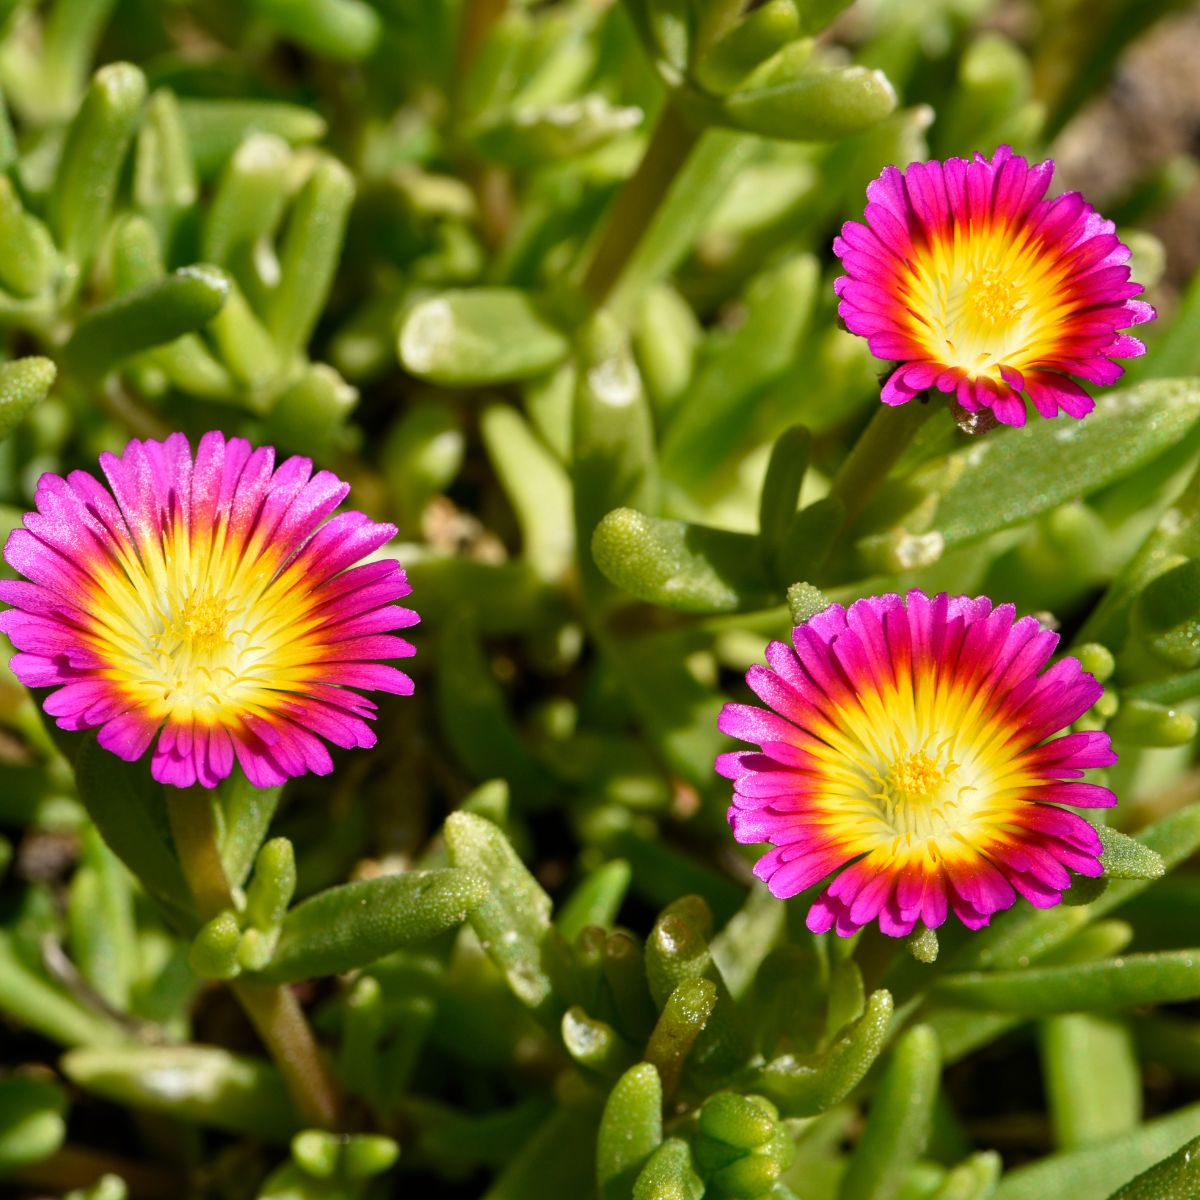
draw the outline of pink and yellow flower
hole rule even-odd
[[[716,769],[735,783],[729,819],[738,842],[773,845],[754,868],[776,897],[788,898],[837,873],[809,910],[808,928],[848,936],[876,919],[885,935],[906,936],[919,924],[936,929],[952,911],[969,928],[979,928],[1021,895],[1040,908],[1056,905],[1071,882],[1071,872],[1099,877],[1102,845],[1093,824],[1060,806],[1107,807],[1117,803],[1109,789],[1082,780],[1084,770],[1116,762],[1107,733],[1059,733],[1098,700],[1103,688],[1070,656],[1043,670],[1059,639],[1031,616],[1016,620],[1013,605],[994,607],[989,599],[908,592],[832,606],[793,630],[792,644],[770,643],[765,666],[752,667],[746,681],[767,707],[726,704],[719,728],[762,749],[722,754]]]
[[[880,396],[886,404],[901,405],[932,386],[952,394],[969,413],[988,407],[1002,424],[1024,425],[1026,395],[1040,415],[1083,417],[1095,407],[1091,396],[1075,378],[1094,385],[1112,385],[1124,371],[1114,360],[1144,354],[1142,342],[1120,331],[1155,317],[1151,305],[1134,299],[1144,288],[1130,281],[1129,252],[1106,221],[1076,192],[1045,199],[1055,165],[1051,160],[1032,166],[1003,145],[989,161],[982,157],[910,164],[904,172],[889,166],[867,189],[866,223],[847,222],[832,246],[847,272],[835,282],[841,316],[852,333],[864,336],[876,357],[897,362]]]
[[[411,694],[412,679],[383,660],[410,656],[415,648],[393,632],[417,623],[417,613],[393,603],[410,592],[404,571],[392,560],[357,563],[395,535],[395,529],[354,511],[333,515],[349,486],[299,456],[274,466],[274,451],[214,432],[202,436],[194,456],[185,436],[129,444],[121,457],[105,453],[99,460],[109,488],[84,471],[41,477],[32,512],[6,542],[5,558],[26,580],[0,582],[0,598],[14,607],[0,615],[0,626],[17,648],[12,670],[29,687],[54,687],[43,706],[65,730],[97,729],[100,744],[128,762],[140,758],[157,738],[150,767],[155,780],[178,786],[214,787],[239,762],[251,784],[268,787],[305,772],[328,773],[333,765],[325,741],[344,747],[371,747],[374,704],[354,689]]]

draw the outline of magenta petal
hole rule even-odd
[[[866,187],[865,224],[847,220],[832,247],[846,272],[834,282],[839,314],[850,332],[865,337],[874,356],[894,364],[880,394],[884,405],[902,405],[928,386],[954,394],[967,413],[990,408],[1000,423],[1015,426],[1025,423],[1024,391],[1039,415],[1084,417],[1093,407],[1090,396],[1067,377],[1106,387],[1120,377],[1119,359],[1144,354],[1143,342],[1120,331],[1154,318],[1154,309],[1137,297],[1143,289],[1129,278],[1130,249],[1119,241],[1113,222],[1099,216],[1077,192],[1046,199],[1055,166],[1051,160],[1035,164],[1001,146],[991,157],[910,163],[903,171],[892,165]],[[935,368],[926,379],[909,373],[918,364]]]
[[[1093,825],[1059,805],[1095,807],[1116,803],[1109,788],[1080,780],[1087,770],[1116,761],[1107,735],[1096,731],[1062,732],[1101,696],[1102,687],[1069,656],[1047,666],[1059,642],[1057,633],[986,597],[929,595],[915,591],[858,599],[847,609],[835,604],[792,630],[792,645],[774,641],[766,647],[767,665],[750,668],[746,679],[765,707],[730,703],[719,718],[722,730],[761,748],[730,751],[717,759],[717,770],[734,784],[728,819],[739,843],[768,845],[753,870],[776,898],[789,899],[828,878],[828,884],[807,915],[810,930],[847,936],[874,922],[888,936],[906,936],[919,923],[937,929],[950,915],[975,930],[1022,897],[1038,906],[1054,905],[1071,885],[1072,873],[1098,875],[1102,845]]]
[[[0,599],[13,606],[0,620],[17,650],[11,669],[29,687],[59,687],[45,702],[46,711],[66,730],[98,729],[98,744],[130,762],[143,756],[155,742],[149,768],[152,778],[173,786],[214,787],[239,764],[255,786],[272,786],[303,772],[326,773],[334,767],[327,744],[366,749],[376,741],[368,726],[376,706],[356,689],[411,695],[414,681],[390,663],[413,655],[414,645],[396,633],[419,623],[417,613],[396,603],[412,591],[402,568],[392,561],[359,562],[395,535],[395,528],[354,512],[334,513],[348,486],[299,456],[276,465],[274,450],[214,432],[203,435],[194,454],[184,435],[129,443],[121,454],[100,455],[107,486],[86,472],[42,476],[35,497],[36,508],[8,538],[6,561],[26,578],[0,584]]]

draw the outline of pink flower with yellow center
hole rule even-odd
[[[989,161],[981,157],[910,164],[904,172],[889,166],[867,189],[866,223],[847,222],[832,246],[847,272],[835,281],[839,313],[850,331],[865,337],[877,358],[899,362],[881,390],[884,403],[899,406],[932,386],[953,395],[968,413],[988,407],[1003,424],[1024,425],[1026,395],[1040,415],[1053,418],[1059,410],[1080,419],[1095,407],[1090,395],[1073,377],[1095,385],[1112,385],[1124,371],[1114,360],[1144,354],[1142,342],[1120,331],[1155,317],[1152,306],[1134,299],[1144,288],[1130,280],[1129,249],[1115,236],[1114,228],[1075,192],[1045,199],[1055,165],[1051,160],[1032,166],[1003,145]]]
[[[33,511],[9,537],[4,557],[26,580],[0,582],[0,599],[13,606],[0,620],[16,649],[12,670],[29,687],[55,687],[43,705],[64,730],[98,729],[99,744],[129,762],[140,758],[157,738],[150,766],[155,779],[172,785],[213,787],[239,763],[252,784],[267,787],[308,771],[323,774],[333,769],[326,741],[342,747],[372,747],[374,704],[354,689],[411,694],[410,677],[380,660],[408,657],[415,648],[392,632],[417,623],[417,613],[393,603],[410,592],[404,571],[392,560],[359,562],[395,535],[395,529],[354,511],[333,515],[349,486],[304,458],[292,457],[275,468],[274,451],[214,432],[202,436],[194,457],[185,436],[128,444],[122,456],[100,456],[108,489],[86,472],[40,478]]]
[[[1021,895],[1040,908],[1056,905],[1071,882],[1071,872],[1099,877],[1101,842],[1092,824],[1061,806],[1106,807],[1117,803],[1109,789],[1081,780],[1085,769],[1116,762],[1107,733],[1059,733],[1100,698],[1103,688],[1070,656],[1043,670],[1059,639],[1031,616],[1016,620],[1013,605],[993,607],[989,599],[911,593],[861,599],[847,609],[835,604],[794,630],[791,645],[775,641],[766,648],[767,666],[752,667],[746,681],[768,708],[728,703],[719,728],[762,749],[722,754],[716,769],[735,783],[729,819],[738,842],[773,845],[754,868],[776,897],[788,898],[834,875],[808,913],[809,929],[848,936],[876,919],[885,935],[906,936],[919,924],[936,929],[952,911],[969,928],[979,928]]]

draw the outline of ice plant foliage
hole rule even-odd
[[[239,763],[252,784],[268,787],[305,772],[327,773],[333,766],[324,740],[342,747],[371,747],[374,704],[354,689],[410,694],[413,684],[405,673],[380,661],[410,656],[414,646],[392,632],[417,623],[417,613],[393,603],[410,592],[404,571],[393,561],[359,562],[396,533],[356,511],[333,515],[349,486],[300,456],[276,466],[274,451],[214,432],[203,435],[194,456],[185,436],[175,433],[162,442],[132,440],[120,457],[105,453],[99,460],[109,488],[84,471],[40,478],[33,511],[8,539],[4,557],[27,579],[0,583],[0,598],[14,607],[0,615],[0,626],[18,650],[11,668],[28,687],[54,687],[44,706],[65,730],[97,728],[101,745],[128,761],[139,759],[156,739],[151,774],[165,784],[214,786]]]
[[[1135,299],[1144,289],[1130,280],[1129,249],[1116,237],[1114,223],[1104,219],[1076,192],[1045,199],[1054,169],[1052,160],[1032,166],[1004,145],[993,156],[910,164],[904,172],[891,165],[867,189],[866,223],[847,222],[833,245],[847,272],[835,282],[841,316],[851,331],[865,337],[875,356],[899,363],[882,388],[882,400],[891,406],[905,403],[931,386],[953,395],[968,413],[990,408],[1000,423],[1022,426],[1026,418],[1025,395],[1042,416],[1084,417],[1095,405],[1077,379],[1095,385],[1113,384],[1124,371],[1114,360],[1144,354],[1142,342],[1120,331],[1155,317],[1151,305]]]
[[[885,935],[905,936],[919,924],[938,928],[952,911],[969,928],[979,928],[1021,895],[1038,907],[1054,906],[1071,883],[1071,872],[1100,876],[1101,841],[1091,823],[1059,806],[1104,807],[1117,803],[1109,789],[1082,780],[1084,769],[1116,762],[1106,732],[1059,733],[1098,700],[1103,688],[1069,656],[1043,671],[1059,639],[1031,616],[1016,620],[1013,605],[994,607],[989,599],[908,592],[831,606],[793,631],[792,646],[777,641],[766,648],[767,666],[751,667],[746,681],[768,708],[728,703],[720,719],[721,730],[762,748],[721,755],[716,769],[735,782],[730,821],[738,842],[773,844],[754,869],[778,898],[790,897],[839,871],[809,910],[809,929],[848,936],[876,919]]]

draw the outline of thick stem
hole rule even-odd
[[[464,6],[461,21],[456,70],[456,78],[462,80],[473,65],[484,42],[493,25],[503,16],[509,0],[468,0]]]
[[[597,309],[604,306],[677,174],[695,147],[701,133],[681,115],[669,97],[661,111],[649,143],[637,170],[624,185],[608,214],[605,226],[582,281],[582,289]]]
[[[691,56],[693,64],[703,57],[716,41],[737,24],[746,6],[747,0],[709,0],[699,21],[693,41]]]
[[[838,472],[831,487],[830,495],[842,501],[845,508],[844,529],[850,528],[876,493],[921,426],[937,406],[924,399],[915,399],[900,407],[880,406]]]
[[[234,982],[230,987],[273,1058],[287,1086],[298,1113],[305,1122],[316,1127],[333,1128],[338,1124],[339,1098],[336,1085],[324,1065],[318,1045],[294,995],[287,986]],[[166,787],[167,812],[176,852],[202,922],[237,906],[219,851],[212,797],[208,791],[197,787],[185,789]]]
[[[201,921],[205,922],[226,909],[235,909],[236,905],[219,851],[213,801],[209,792],[198,787],[183,789],[167,787],[165,791],[169,823],[178,858]]]
[[[339,1123],[340,1100],[336,1085],[326,1067],[311,1029],[300,1005],[288,986],[234,982],[230,987],[277,1064],[299,1113],[308,1124],[322,1128],[336,1128]]]

